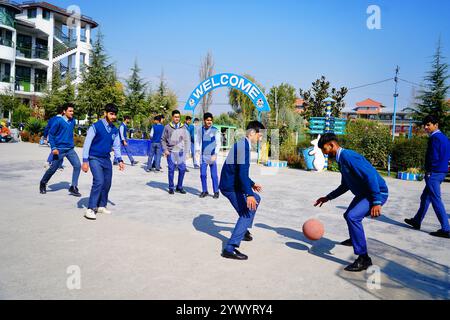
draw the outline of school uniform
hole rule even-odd
[[[41,181],[41,185],[46,185],[54,174],[62,165],[64,159],[66,156],[73,167],[72,183],[71,186],[76,188],[78,185],[78,181],[81,170],[81,166],[79,158],[75,150],[74,137],[75,119],[69,119],[64,116],[59,116],[54,118],[54,120],[49,130],[48,136],[52,152],[56,150],[60,151],[58,156],[52,156],[52,162],[50,168],[45,173]]]
[[[54,124],[58,117],[62,117],[61,115],[57,115],[49,119],[49,120],[45,128],[44,129],[43,135],[46,140],[49,141],[49,136],[50,130],[53,124]],[[52,152],[51,151],[48,157],[47,162],[51,165],[52,162],[54,157]],[[63,163],[62,161],[61,166],[62,168]],[[50,146],[51,147],[50,143],[48,142]]]
[[[190,136],[191,144],[191,154],[193,161],[194,168],[196,168],[196,169],[200,167],[199,162],[196,157],[196,142],[199,130],[198,126],[196,126],[192,124],[191,124],[187,126],[186,126]]]
[[[330,200],[335,199],[350,190],[355,196],[344,216],[347,223],[355,254],[360,256],[368,254],[366,239],[362,222],[364,218],[370,216],[371,207],[378,205],[382,206],[387,202],[389,192],[385,181],[371,164],[361,155],[351,150],[339,148],[336,159],[342,176],[341,185],[326,197]]]
[[[207,130],[203,125],[200,130],[199,129],[197,135],[195,138],[195,153],[200,152],[200,175],[203,193],[208,193],[207,182],[207,171],[208,165],[210,168],[211,175],[214,195],[219,192],[219,181],[217,171],[217,160],[212,161],[213,156],[217,157],[219,155],[221,144],[221,133],[217,128],[213,126],[208,129]]]
[[[239,217],[230,239],[224,249],[226,252],[233,253],[235,249],[240,247],[241,242],[248,231],[248,229],[252,228],[257,209],[253,211],[247,208],[247,197],[252,196],[256,198],[258,208],[261,198],[258,194],[254,193],[252,188],[256,184],[249,178],[251,143],[246,137],[235,144],[230,151],[222,169],[221,174],[219,188],[221,192],[230,202],[238,214]]]
[[[112,123],[110,124],[103,118],[90,127],[88,131],[83,150],[83,162],[88,163],[93,176],[93,183],[89,200],[88,209],[95,210],[99,208],[107,208],[108,197],[112,182],[113,169],[111,159],[111,149],[114,149],[115,158],[120,162],[122,161],[119,131]]]
[[[127,145],[126,147],[124,143],[128,141],[127,136],[128,129],[127,125],[123,122],[122,122],[119,128],[119,135],[121,144],[125,151],[126,151],[131,164],[132,165],[136,164],[135,163],[135,161]],[[117,158],[114,159],[114,164],[117,164],[118,162]]]
[[[186,155],[191,152],[190,138],[184,124],[180,123],[176,124],[172,122],[165,126],[161,142],[164,153],[166,151],[171,152],[167,157],[168,169],[169,191],[173,191],[175,187],[174,182],[174,178],[175,168],[178,167],[178,181],[176,189],[178,191],[183,190],[183,182],[186,171]]]
[[[438,130],[431,134],[428,143],[425,167],[426,171],[425,180],[426,186],[422,194],[421,199],[420,207],[416,215],[413,219],[414,224],[420,227],[425,217],[430,205],[432,205],[441,225],[443,232],[450,232],[450,228],[447,214],[441,196],[441,185],[445,178],[448,172],[448,167],[450,159],[450,143],[448,137],[439,130]]]
[[[154,163],[154,165],[156,170],[159,171],[161,170],[161,164],[162,150],[161,141],[164,129],[164,126],[161,124],[153,124],[150,134],[151,143],[150,148],[146,170],[148,171],[152,169]]]

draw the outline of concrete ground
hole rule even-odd
[[[143,158],[138,166],[126,168],[125,172],[114,171],[113,185],[110,196],[112,215],[100,215],[98,221],[89,221],[83,218],[93,176],[82,173],[79,185],[83,198],[70,197],[67,191],[73,170],[66,160],[66,170],[56,173],[50,182],[48,195],[39,195],[38,184],[44,172],[43,164],[49,152],[49,148],[26,143],[0,145],[0,299],[214,299],[276,299],[450,299],[450,240],[430,237],[427,232],[439,230],[437,219],[431,207],[421,231],[412,231],[401,222],[416,212],[424,183],[387,179],[391,194],[381,219],[364,221],[370,253],[376,266],[370,273],[349,274],[342,269],[356,258],[351,249],[336,244],[349,237],[343,215],[352,198],[350,193],[320,208],[313,208],[314,201],[339,185],[340,175],[336,173],[314,173],[289,169],[269,169],[254,165],[250,176],[265,188],[252,232],[256,240],[242,244],[241,251],[249,255],[249,260],[243,262],[223,259],[220,255],[223,243],[229,237],[237,216],[226,199],[199,199],[200,187],[199,172],[191,168],[184,183],[189,194],[169,196],[167,192],[167,174],[145,173],[142,168]],[[308,218],[319,218],[326,226],[325,238],[316,242],[307,241],[301,232],[302,225]],[[450,184],[443,184],[441,193],[446,205],[450,209]]]

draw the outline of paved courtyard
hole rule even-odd
[[[89,221],[83,218],[92,180],[91,174],[81,174],[79,187],[83,198],[70,197],[67,192],[72,172],[70,164],[66,161],[66,170],[56,173],[50,182],[48,195],[40,195],[38,189],[49,149],[35,144],[21,143],[17,144],[0,144],[0,299],[239,299],[450,299],[450,241],[431,237],[427,233],[439,229],[437,219],[431,207],[421,232],[405,228],[402,221],[416,212],[424,183],[408,182],[387,178],[390,198],[379,220],[365,220],[370,253],[380,272],[380,286],[376,286],[377,273],[348,274],[342,269],[356,258],[351,249],[337,244],[349,237],[343,215],[352,198],[350,193],[320,208],[313,208],[314,201],[339,185],[340,175],[336,173],[314,173],[289,169],[270,169],[252,165],[251,177],[265,188],[252,232],[256,240],[242,245],[242,251],[250,256],[245,262],[222,259],[220,255],[223,243],[229,236],[237,217],[226,199],[199,199],[200,187],[199,172],[191,168],[184,181],[188,195],[169,196],[167,192],[167,173],[145,173],[142,167],[144,157],[138,167],[127,166],[124,173],[115,168],[109,206],[113,215],[100,215],[97,221]],[[308,218],[318,218],[325,224],[326,236],[318,242],[307,241],[301,232],[302,225]],[[442,190],[446,206],[450,210],[450,184],[446,183]]]

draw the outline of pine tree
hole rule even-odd
[[[134,67],[131,69],[132,73],[130,77],[126,82],[127,87],[126,91],[126,95],[125,104],[123,109],[123,113],[130,116],[133,120],[139,114],[145,113],[146,101],[146,91],[147,85],[144,81],[140,76],[140,72],[141,70],[138,66],[137,60],[135,62]]]
[[[164,80],[164,73],[162,72],[160,77],[160,81],[158,86],[155,91],[150,93],[148,98],[149,112],[152,115],[159,115],[163,114],[170,119],[170,114],[172,110],[175,110],[178,104],[177,97],[168,87]]]

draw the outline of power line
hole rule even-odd
[[[416,83],[403,79],[399,78],[399,80],[413,85],[418,86],[425,88],[427,88],[427,86],[420,84]]]
[[[393,78],[388,78],[390,79],[386,79],[381,81],[376,82],[363,85],[355,87],[348,89],[348,91],[349,91],[362,88],[374,85],[379,84],[393,80],[395,79]]]

